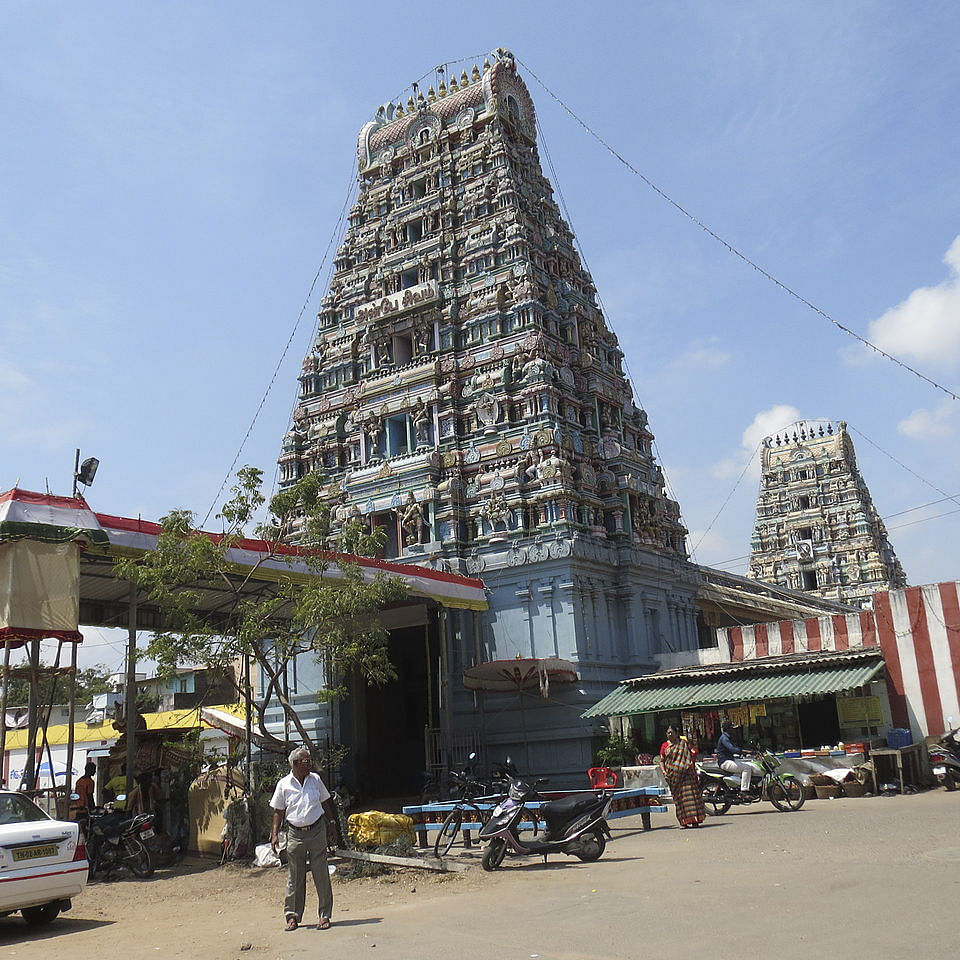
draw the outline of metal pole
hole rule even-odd
[[[81,451],[77,447],[75,458],[75,465],[73,475],[72,494],[73,498],[76,498],[78,494],[78,479],[80,460],[80,455]]]
[[[449,623],[446,608],[441,605],[439,609],[438,626],[440,645],[441,669],[442,673],[440,690],[442,697],[442,701],[440,705],[440,720],[442,731],[444,753],[443,768],[444,779],[453,763],[452,750],[452,716],[453,712],[450,652],[450,636]]]
[[[245,790],[248,794],[252,793],[252,776],[251,772],[252,758],[252,728],[251,679],[251,666],[249,654],[245,654],[243,658],[244,682],[245,730],[246,743],[245,748]]]
[[[136,658],[137,622],[137,590],[135,584],[130,584],[128,607],[128,635],[125,707],[126,760],[125,764],[126,778],[125,793],[130,796],[134,777],[136,726]]]
[[[69,684],[68,715],[68,733],[65,786],[68,799],[72,791],[73,782],[72,778],[75,738],[75,700],[76,694],[77,642],[72,642],[71,669]]]
[[[8,678],[10,647],[9,642],[4,642],[4,652],[2,686],[0,690],[0,785],[6,788],[6,749],[5,745],[7,728],[6,723],[6,716],[8,693]]]
[[[283,665],[282,688],[283,698],[286,704],[290,704],[289,695],[288,670],[290,660],[286,660]],[[284,737],[286,749],[290,750],[291,723],[287,707],[284,705]]]
[[[26,764],[22,782],[27,790],[33,790],[36,785],[36,749],[38,700],[39,696],[37,672],[39,665],[39,640],[32,640],[30,648],[30,664],[28,714],[28,738]]]

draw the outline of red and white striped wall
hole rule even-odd
[[[874,597],[874,610],[850,614],[717,629],[720,648],[726,644],[730,661],[736,661],[806,652],[837,651],[879,645],[885,661],[888,690],[894,725],[910,728],[917,737],[944,733],[949,718],[960,727],[960,597],[957,582],[947,582],[878,593]]]

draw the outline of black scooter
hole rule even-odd
[[[956,790],[960,785],[960,742],[958,738],[960,727],[946,733],[933,745],[928,748],[930,762],[933,774],[941,785],[948,791]]]
[[[600,790],[550,801],[542,805],[537,812],[547,826],[541,839],[520,838],[519,825],[532,813],[525,804],[539,796],[535,787],[548,781],[541,778],[532,783],[521,778],[508,757],[505,766],[509,779],[508,793],[497,805],[479,834],[480,841],[486,843],[481,862],[483,870],[494,871],[500,866],[508,848],[515,853],[525,855],[542,855],[545,861],[550,852],[575,856],[586,863],[600,858],[611,835],[606,820],[613,798],[613,792]]]

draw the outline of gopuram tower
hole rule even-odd
[[[757,503],[749,576],[853,605],[868,606],[875,592],[906,586],[906,578],[871,499],[870,493],[857,465],[854,447],[844,422],[798,421],[777,435],[763,440],[761,485]]]
[[[653,654],[697,647],[694,601],[697,576],[688,562],[678,504],[665,495],[663,473],[653,457],[647,415],[635,405],[618,346],[539,163],[534,106],[511,53],[501,48],[472,73],[440,73],[434,88],[380,108],[358,135],[359,192],[322,306],[314,350],[304,359],[299,403],[280,458],[282,483],[289,484],[310,470],[322,475],[338,523],[355,516],[387,530],[387,558],[481,578],[489,590],[489,611],[453,616],[441,661],[446,675],[430,681],[448,690],[448,741],[482,723],[484,740],[495,757],[513,745],[539,771],[575,771],[582,779],[598,731],[578,714],[621,679],[653,670]],[[463,670],[481,662],[516,658],[564,658],[575,663],[579,683],[550,685],[549,699],[469,692],[462,685]]]

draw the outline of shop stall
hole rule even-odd
[[[883,673],[885,664],[878,649],[771,657],[758,660],[674,669],[624,681],[617,688],[583,714],[589,718],[608,718],[612,731],[635,743],[639,761],[658,755],[668,725],[678,728],[700,755],[712,754],[724,719],[739,725],[738,738],[742,744],[755,744],[796,763],[799,773],[820,772],[821,768],[848,767],[861,763],[872,742],[880,743],[890,724]],[[656,778],[628,767],[623,771],[625,784],[640,786]],[[650,766],[640,761],[638,768]]]

